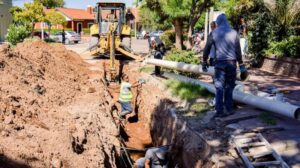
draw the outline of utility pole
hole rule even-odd
[[[205,18],[205,25],[204,34],[204,38],[205,44],[207,42],[208,34],[208,28],[209,16],[208,18],[209,14],[208,15],[209,11],[207,10],[206,9]]]

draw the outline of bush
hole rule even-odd
[[[300,36],[290,36],[290,37],[279,42],[271,42],[269,45],[269,47],[266,51],[265,49],[265,54],[268,56],[274,55],[278,57],[284,57],[282,56],[288,57],[292,57],[297,58],[295,57],[300,57],[298,54],[299,54],[300,38]]]
[[[166,60],[178,62],[183,62],[189,64],[200,64],[200,59],[194,56],[197,55],[192,51],[185,51],[183,50],[181,51],[177,49],[173,48],[170,52],[169,51],[165,57]],[[184,72],[177,71],[175,70],[171,70],[167,69],[166,71],[183,75],[190,77],[195,78],[199,77],[199,74]]]
[[[174,48],[174,50],[173,48],[170,52],[169,51],[165,57],[166,60],[174,61],[178,62],[182,62],[190,64],[200,64],[200,59],[194,56],[197,55],[192,51],[186,51],[182,50],[182,51],[179,50]]]
[[[17,25],[13,24],[9,26],[8,32],[6,37],[7,41],[13,45],[16,45],[18,43],[23,42],[25,38],[29,37],[31,33],[30,29],[27,26],[23,25]]]
[[[176,36],[175,38],[175,32],[173,31],[166,31],[166,33],[165,31],[161,37],[162,42],[165,44],[166,48],[173,48],[174,46]]]

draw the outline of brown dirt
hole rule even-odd
[[[118,145],[118,141],[115,136],[117,131],[111,118],[108,110],[109,102],[106,101],[104,90],[104,86],[101,82],[99,73],[91,72],[79,56],[73,52],[68,51],[61,45],[50,45],[40,42],[19,44],[14,50],[6,46],[0,46],[0,156],[0,168],[13,167],[32,167],[36,168],[45,167],[83,168],[84,167],[116,167],[118,149],[113,145]]]

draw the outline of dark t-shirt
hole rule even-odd
[[[165,168],[169,167],[167,165],[167,160],[159,160],[159,159],[156,155],[155,153],[159,150],[161,149],[159,148],[154,148],[152,149],[148,149],[146,153],[145,158],[146,160],[150,160],[151,166],[151,168]]]
[[[244,24],[241,24],[239,28],[239,33],[242,38],[244,36],[244,32],[246,32],[247,35],[247,26],[244,22]]]

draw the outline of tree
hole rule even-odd
[[[40,2],[42,5],[48,9],[52,8],[63,7],[65,4],[64,0],[34,0]]]
[[[16,22],[20,22],[26,25],[30,25],[32,26],[32,30],[31,32],[33,33],[35,25],[38,22],[44,21],[44,19],[45,13],[44,13],[42,4],[36,1],[32,2],[34,3],[26,3],[24,4],[24,8],[21,10],[14,10],[14,14],[13,18],[14,18]]]
[[[264,0],[264,3],[265,5],[268,9],[271,14],[275,19],[278,25],[278,32],[276,33],[278,38],[277,40],[281,41],[284,38],[288,36],[288,32],[290,29],[293,23],[296,21],[297,17],[299,17],[300,13],[300,0]]]
[[[161,0],[160,3],[161,7],[165,14],[167,14],[172,21],[173,24],[175,28],[176,38],[176,45],[175,43],[176,48],[182,50],[183,42],[183,23],[184,19],[188,17],[190,13],[191,6],[192,4],[190,0]]]
[[[47,22],[49,26],[49,32],[50,34],[51,30],[52,25],[62,25],[64,26],[66,22],[66,20],[64,16],[59,13],[55,11],[51,11],[47,13],[45,17],[45,22]]]

